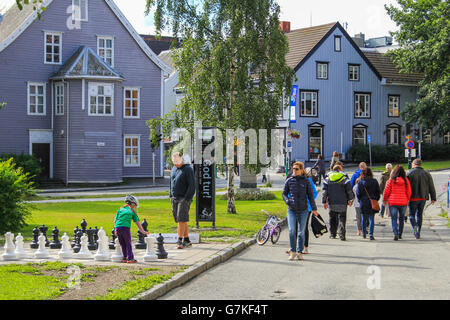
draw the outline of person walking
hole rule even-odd
[[[135,260],[132,247],[131,232],[131,221],[135,222],[139,230],[143,234],[148,235],[149,233],[143,229],[136,211],[139,206],[138,200],[135,196],[131,195],[127,195],[125,199],[126,205],[120,208],[116,213],[114,221],[114,235],[118,238],[120,246],[121,246],[123,255],[122,262],[125,263],[137,263],[137,260]]]
[[[377,180],[373,178],[373,174],[371,168],[367,168],[361,171],[361,178],[357,185],[356,195],[360,203],[360,208],[362,216],[361,222],[362,226],[362,232],[363,238],[366,238],[366,225],[368,223],[370,240],[375,240],[374,235],[374,216],[377,211],[372,209],[371,200],[379,201],[381,193],[379,185]]]
[[[340,160],[339,157],[339,153],[336,151],[334,151],[330,162],[330,170],[331,172],[336,164],[336,162]]]
[[[289,234],[290,249],[289,260],[295,260],[293,259],[303,260],[302,253],[304,248],[306,223],[308,216],[308,208],[307,201],[309,200],[313,214],[318,216],[317,207],[314,198],[313,186],[307,178],[303,162],[295,162],[293,166],[293,176],[286,180],[282,195],[283,199],[288,206],[287,215]]]
[[[318,175],[318,184],[320,187],[321,183],[321,178],[323,177],[324,181],[326,178],[325,172],[326,174],[325,164],[323,158],[324,157],[320,154],[319,154],[316,162],[313,166],[312,169],[314,169],[317,171]]]
[[[401,165],[396,165],[387,183],[384,192],[383,199],[384,205],[388,204],[391,216],[392,225],[395,241],[402,239],[402,235],[404,226],[404,218],[407,206],[411,196],[411,185],[409,180],[406,176],[406,173],[404,169]]]
[[[178,236],[177,247],[179,249],[187,248],[193,246],[189,238],[188,224],[189,220],[189,211],[195,192],[195,182],[193,168],[189,165],[184,163],[181,153],[176,152],[172,154],[172,161],[174,165],[171,172],[169,184],[169,192],[174,220],[177,224],[177,232]]]
[[[358,166],[358,170],[355,171],[351,178],[350,182],[352,189],[353,190],[360,179],[359,179],[361,175],[362,170],[366,169],[367,167],[366,163],[365,162],[361,162]],[[362,234],[361,233],[362,218],[360,206],[356,207],[355,205],[355,215],[357,223],[358,229],[358,235]],[[356,201],[360,201],[357,198]],[[356,196],[356,191],[355,194]]]
[[[381,193],[384,194],[384,189],[385,191],[386,184],[389,179],[392,172],[392,165],[391,163],[387,163],[385,167],[386,170],[383,172],[380,178],[380,181],[379,181]],[[384,199],[383,199],[381,207],[380,215],[383,219],[385,211],[386,210],[387,211],[389,210],[389,206],[385,206],[384,203],[385,203]]]
[[[361,162],[358,166],[358,170],[356,170],[354,174],[352,176],[350,181],[351,185],[352,189],[356,183],[356,181],[360,176],[362,171],[366,169],[367,168],[367,164],[365,162]]]
[[[307,254],[309,253],[308,249],[309,245],[309,228],[308,228],[311,215],[312,211],[312,208],[309,200],[309,198],[307,202],[308,206],[308,217],[306,223],[305,231],[305,235],[304,248],[302,252],[303,254]],[[310,168],[306,168],[305,170],[307,178],[309,181],[312,187],[314,196],[314,200],[317,196],[317,191],[316,189],[311,175],[312,173]]]
[[[423,212],[426,201],[430,198],[433,205],[436,201],[436,193],[433,180],[431,174],[423,169],[421,159],[415,159],[412,164],[412,169],[408,171],[407,176],[411,184],[412,193],[409,205],[409,213],[410,221],[416,239],[420,239],[420,235],[423,217]]]
[[[330,218],[330,238],[336,238],[336,234],[338,233],[339,237],[342,241],[346,241],[346,214],[347,206],[351,206],[354,198],[354,195],[350,183],[350,181],[346,175],[342,173],[343,168],[339,165],[336,165],[324,181],[323,188],[322,202],[325,209],[330,208],[329,214]]]
[[[359,237],[362,233],[362,217],[360,209],[360,203],[356,196],[355,197],[354,204],[356,214],[357,228],[357,234]],[[354,194],[354,195],[356,195],[357,183],[360,179],[358,178],[355,185],[352,190]]]

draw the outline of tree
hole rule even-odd
[[[171,28],[174,36],[183,38],[183,47],[172,51],[172,56],[179,75],[179,85],[184,88],[185,96],[169,116],[163,117],[162,122],[172,122],[172,128],[184,128],[194,135],[194,123],[200,120],[203,126],[214,127],[223,132],[227,129],[238,130],[276,128],[280,109],[282,105],[284,95],[289,96],[294,71],[286,65],[285,56],[288,51],[288,43],[286,37],[279,27],[279,19],[280,7],[272,0],[201,0],[193,2],[186,0],[147,0],[147,13],[155,9],[154,17],[157,34],[161,34],[162,27]],[[235,213],[233,175],[229,173],[228,188],[228,213]],[[227,167],[232,173],[235,163]],[[259,169],[257,164],[253,169]]]
[[[444,0],[398,0],[399,7],[392,5],[384,5],[390,18],[401,28],[392,34],[401,47],[388,53],[402,72],[416,72],[423,73],[424,78],[419,85],[418,98],[415,103],[408,103],[402,113],[402,117],[409,123],[417,123],[424,128],[437,128],[441,135],[450,131],[450,29],[449,24],[450,10],[448,2]]]
[[[33,182],[29,182],[29,173],[25,173],[22,167],[16,168],[12,158],[8,160],[0,162],[0,234],[4,234],[6,232],[16,232],[21,230],[26,225],[26,219],[31,213],[30,208],[30,204],[25,202],[30,197],[34,195]]]

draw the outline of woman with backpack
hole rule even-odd
[[[360,209],[362,216],[362,232],[363,238],[366,238],[366,229],[365,227],[368,222],[370,240],[375,240],[374,235],[374,217],[375,213],[379,211],[379,208],[374,209],[372,205],[372,199],[375,203],[380,199],[381,193],[380,187],[377,180],[373,178],[373,174],[371,168],[367,168],[361,171],[361,178],[357,185],[357,189],[356,196],[360,203]]]
[[[395,241],[402,239],[402,234],[404,225],[406,209],[412,194],[411,185],[409,180],[406,176],[406,172],[402,166],[396,165],[392,172],[390,178],[387,182],[384,192],[384,197],[383,202],[384,204],[388,203],[391,216],[392,225]]]

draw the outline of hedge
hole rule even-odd
[[[11,158],[13,158],[13,161],[17,168],[22,167],[24,172],[28,173],[28,180],[33,182],[34,186],[38,186],[38,180],[42,169],[36,157],[32,155],[21,153],[22,154],[6,153],[2,153],[0,156],[0,161],[6,161]]]

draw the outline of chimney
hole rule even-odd
[[[289,21],[281,21],[280,23],[280,27],[283,32],[285,33],[289,33],[291,29],[291,25]]]
[[[365,34],[364,34],[360,32],[359,34],[355,34],[355,37],[354,35],[353,39],[358,46],[359,47],[365,47]]]

